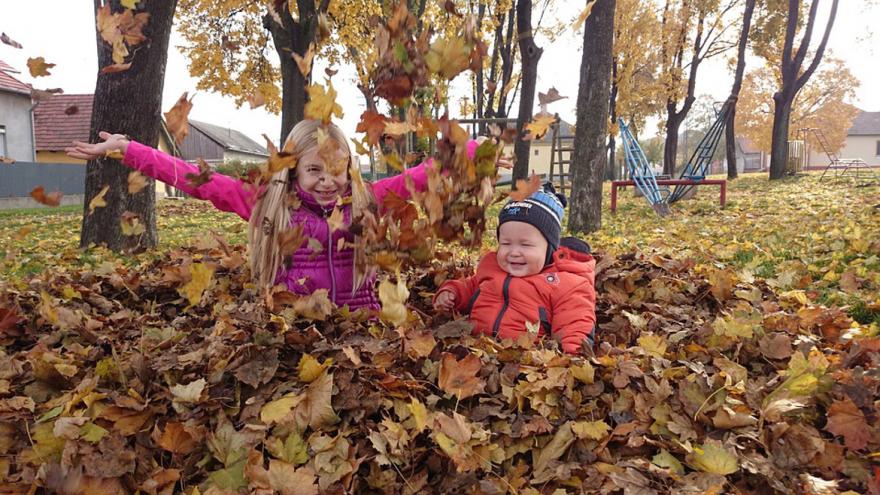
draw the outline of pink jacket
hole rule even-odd
[[[289,265],[281,267],[276,278],[276,283],[285,283],[291,292],[304,295],[323,288],[329,291],[331,299],[339,306],[347,304],[353,310],[363,307],[378,309],[379,305],[374,288],[375,277],[366,280],[362,287],[352,295],[354,272],[354,252],[350,247],[337,252],[338,240],[343,237],[350,241],[354,238],[348,230],[337,230],[331,234],[327,219],[333,208],[322,208],[310,195],[296,188],[304,206],[291,212],[291,225],[303,224],[303,235],[320,241],[321,251],[314,250],[306,243],[295,252]],[[240,180],[217,173],[213,174],[210,181],[198,187],[192,187],[186,178],[187,174],[199,174],[198,167],[140,143],[130,142],[122,163],[146,175],[177,188],[196,198],[210,201],[219,210],[235,213],[248,221],[256,198],[255,191]],[[379,206],[389,190],[403,198],[409,198],[405,177],[410,175],[417,190],[425,190],[427,186],[426,166],[431,166],[430,160],[395,176],[371,183],[372,192]],[[347,223],[351,221],[351,203],[341,207]],[[469,141],[468,154],[473,157],[476,141]]]

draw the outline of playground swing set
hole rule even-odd
[[[861,158],[841,158],[832,150],[822,129],[805,127],[797,130],[794,140],[789,142],[788,174],[794,175],[802,172],[808,165],[811,143],[815,142],[828,159],[828,163],[824,169],[820,181],[827,176],[837,178],[852,178],[862,181],[880,181],[876,171],[872,168]]]
[[[634,186],[660,217],[670,214],[669,205],[689,196],[697,186],[716,185],[720,188],[719,202],[722,207],[726,204],[727,181],[723,179],[707,179],[710,165],[728,120],[730,106],[730,102],[725,102],[716,114],[716,118],[697,146],[694,152],[684,166],[678,178],[658,178],[654,173],[640,145],[622,118],[618,119],[627,172],[629,179],[612,181],[611,198],[611,212],[616,213],[618,188]]]

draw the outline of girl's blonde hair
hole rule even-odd
[[[262,196],[256,200],[249,222],[248,237],[250,251],[249,262],[253,279],[263,289],[274,287],[276,277],[283,262],[278,243],[280,233],[290,228],[291,215],[287,199],[288,195],[293,189],[296,179],[292,169],[285,169],[272,175]],[[351,190],[352,218],[367,210],[372,198],[365,187],[343,132],[338,126],[331,123],[323,127],[328,135],[347,156],[349,164],[348,170]],[[323,126],[320,120],[302,120],[289,132],[285,144],[292,144],[295,156],[298,161],[305,152],[314,147],[318,147],[318,129]],[[353,292],[359,288],[367,277],[364,248],[365,244],[356,238]],[[328,246],[327,249],[336,249],[336,246]]]

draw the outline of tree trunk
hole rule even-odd
[[[617,78],[617,61],[612,59],[612,78],[609,102],[610,122],[612,127],[616,128],[617,124],[617,95],[618,91]],[[618,168],[615,161],[616,150],[616,146],[614,134],[609,133],[608,138],[608,164],[605,175],[605,180],[617,180]]]
[[[743,18],[743,24],[738,47],[737,64],[734,81],[730,97],[731,104],[729,112],[729,116],[725,131],[725,149],[727,161],[727,175],[729,180],[737,179],[738,174],[736,158],[735,125],[736,104],[741,87],[744,73],[746,50],[752,17],[756,2],[756,0],[746,0]]]
[[[572,181],[568,227],[573,232],[591,232],[599,230],[601,225],[602,181],[607,163],[606,145],[609,110],[614,15],[616,4],[615,0],[598,0],[584,26],[584,41],[577,104],[576,135],[574,141],[570,171]]]
[[[159,138],[162,96],[170,33],[177,0],[148,2],[149,7],[140,9],[150,13],[149,21],[142,32],[149,39],[136,47],[134,51],[131,68],[124,72],[98,75],[94,95],[89,142],[96,142],[99,131],[127,134],[134,140],[153,147],[157,146]],[[133,195],[128,194],[127,179],[131,169],[112,159],[102,158],[87,162],[86,169],[84,213],[79,246],[86,247],[92,244],[103,244],[115,251],[140,249],[155,246],[158,241],[155,212],[155,182],[150,179],[146,188]],[[143,235],[123,236],[121,229],[121,217],[127,211],[136,214],[145,228]],[[112,47],[101,39],[100,33],[96,32],[99,68],[113,64]],[[104,197],[108,206],[89,212],[89,203],[106,186],[110,186]],[[108,3],[114,12],[123,11],[119,0]],[[95,13],[105,2],[94,0]]]
[[[771,150],[770,175],[771,180],[779,179],[784,177],[786,172],[788,159],[788,143],[790,116],[792,107],[791,99],[786,98],[782,92],[777,92],[774,96],[774,116],[772,132]]]
[[[788,159],[788,134],[793,103],[797,95],[815,71],[822,59],[836,17],[839,0],[833,0],[822,39],[806,69],[802,70],[803,63],[808,53],[810,41],[815,22],[819,0],[813,0],[807,19],[803,26],[803,33],[799,47],[794,51],[794,39],[798,30],[799,23],[800,0],[789,0],[789,7],[783,51],[781,59],[781,87],[774,95],[774,117],[771,148],[770,180],[776,180],[785,176]]]
[[[494,111],[494,115],[499,118],[506,118],[508,114],[506,107],[506,101],[508,94],[504,92],[504,89],[512,78],[513,70],[513,64],[515,52],[513,42],[515,30],[516,11],[517,5],[513,3],[507,17],[507,33],[505,38],[504,45],[500,53],[502,61],[501,70],[501,76],[502,80],[496,85],[496,89],[499,93],[499,97],[497,105]]]
[[[664,149],[663,174],[675,177],[675,168],[677,161],[678,141],[681,124],[684,119],[681,112],[673,112],[668,114],[667,120],[665,128],[666,134]]]
[[[521,72],[522,76],[521,84],[522,90],[517,121],[517,129],[520,136],[525,135],[524,126],[531,121],[536,85],[538,63],[543,50],[536,45],[531,31],[531,0],[517,0],[517,27],[522,64]],[[530,141],[525,141],[521,137],[516,140],[514,148],[515,158],[515,163],[512,174],[514,183],[519,179],[525,179],[529,174],[529,163]]]

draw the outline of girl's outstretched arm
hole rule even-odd
[[[249,219],[257,193],[240,180],[217,173],[211,175],[209,182],[194,187],[187,178],[188,174],[199,175],[198,167],[160,151],[128,139],[124,135],[102,132],[98,135],[103,141],[95,144],[76,142],[65,150],[69,156],[87,160],[103,157],[109,152],[117,150],[124,154],[123,164],[155,179],[179,189],[196,198],[209,201],[217,208],[223,211],[236,213],[245,220]]]

